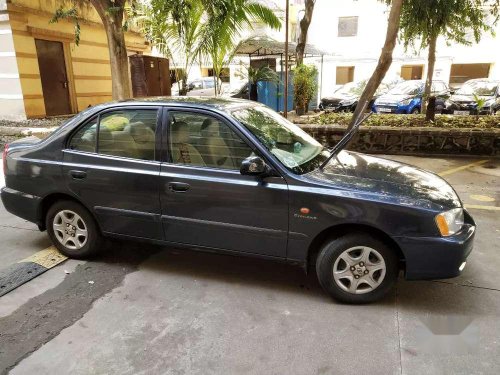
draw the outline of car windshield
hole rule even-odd
[[[416,95],[420,92],[423,85],[421,82],[415,82],[407,81],[398,84],[388,92],[388,94],[397,95]]]
[[[205,87],[206,88],[213,88],[215,87],[215,83],[213,79],[209,79],[211,80],[206,80],[204,81]]]
[[[336,94],[345,95],[361,95],[364,88],[366,84],[366,80],[361,82],[351,82],[344,85],[339,88],[336,92]]]
[[[456,94],[461,95],[466,95],[470,96],[474,95],[483,96],[493,96],[499,84],[498,82],[487,82],[483,81],[481,82],[469,82],[464,84],[460,89],[456,91]]]
[[[261,106],[233,110],[232,115],[246,127],[249,131],[253,133],[266,148],[283,163],[285,167],[294,173],[299,174],[307,173],[319,167],[324,160],[329,156],[329,152],[318,142],[297,126],[289,122],[271,109]]]

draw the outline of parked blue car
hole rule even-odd
[[[425,82],[420,80],[408,80],[400,83],[391,89],[388,93],[381,96],[375,100],[371,110],[376,113],[416,114],[421,112],[422,97],[424,92]],[[436,112],[440,114],[445,107],[445,101],[450,97],[450,90],[444,81],[434,81],[432,85],[432,92],[436,97]]]

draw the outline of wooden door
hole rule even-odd
[[[67,114],[72,113],[71,109],[70,100],[69,88],[66,70],[63,45],[61,42],[35,39],[39,67],[46,113],[47,116]]]
[[[144,68],[147,85],[148,96],[161,96],[161,86],[158,60],[154,57],[148,56],[144,56]]]

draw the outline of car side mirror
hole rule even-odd
[[[266,164],[263,159],[258,156],[250,156],[243,160],[240,169],[240,173],[243,175],[262,175],[269,172],[269,168]]]

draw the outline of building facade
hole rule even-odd
[[[357,81],[369,78],[375,68],[385,38],[389,8],[383,2],[376,0],[317,0],[308,34],[308,42],[329,53],[324,59],[322,96],[330,94],[336,86],[352,81]],[[500,79],[500,57],[498,37],[485,33],[479,43],[470,46],[458,45],[442,37],[438,40],[434,78],[445,81],[452,87],[458,87],[470,78],[485,78]],[[398,43],[393,54],[393,62],[387,76],[405,79],[425,79],[427,72],[427,50],[419,51],[405,50],[402,44]],[[495,34],[499,36],[500,24]]]
[[[11,119],[37,118],[52,115],[73,114],[93,104],[111,100],[111,74],[107,38],[100,18],[91,6],[80,10],[81,20],[81,37],[78,47],[75,43],[75,33],[74,24],[67,20],[60,20],[57,24],[49,22],[62,1],[52,0],[0,0],[0,118]],[[127,50],[130,55],[149,51],[149,46],[142,35],[129,30],[125,35]]]

